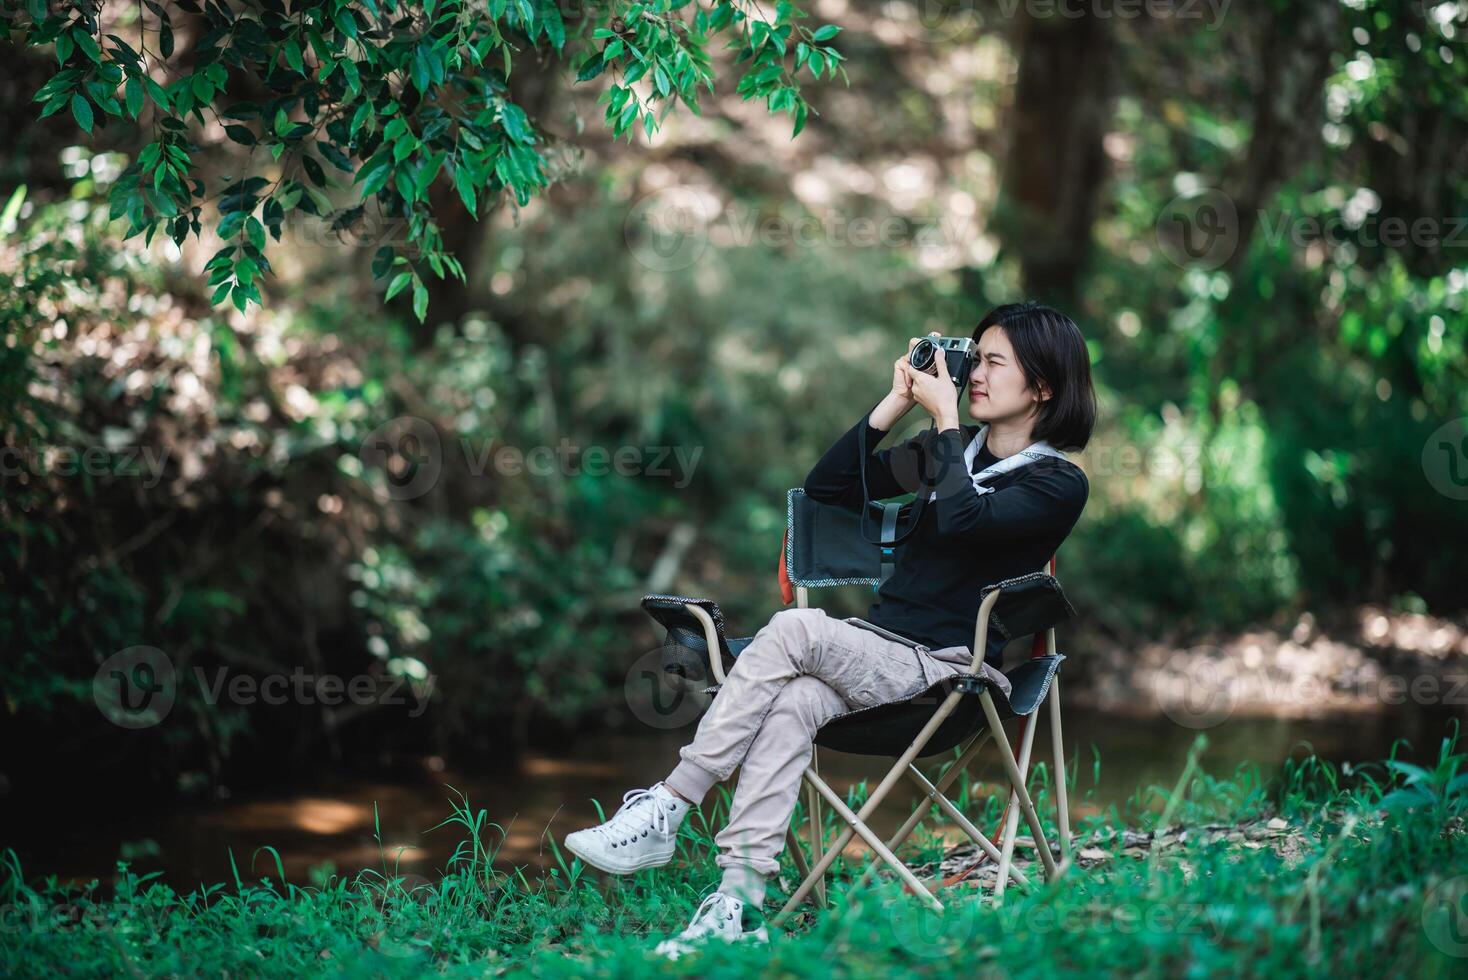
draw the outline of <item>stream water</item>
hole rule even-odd
[[[253,856],[255,874],[276,877],[271,855],[256,851],[267,844],[279,851],[289,881],[309,884],[312,868],[344,873],[385,866],[432,879],[446,864],[463,834],[456,824],[432,829],[451,814],[452,786],[504,830],[488,834],[500,866],[537,869],[552,862],[547,841],[597,821],[594,799],[614,811],[625,789],[649,785],[671,769],[692,729],[653,734],[589,737],[558,752],[529,755],[511,773],[421,757],[393,767],[389,779],[328,778],[304,790],[154,810],[119,804],[75,827],[38,807],[14,807],[5,845],[16,847],[28,877],[47,874],[84,881],[109,878],[119,856],[131,856],[135,870],[161,870],[166,881],[185,892],[198,884],[232,880],[230,850],[246,876]],[[1237,717],[1210,729],[1203,767],[1214,776],[1228,775],[1242,762],[1254,761],[1266,779],[1277,774],[1286,757],[1306,754],[1305,743],[1329,760],[1360,762],[1385,758],[1398,736],[1412,741],[1401,757],[1432,761],[1454,713],[1416,709],[1312,720]],[[1161,717],[1129,717],[1067,707],[1065,743],[1079,763],[1072,803],[1075,818],[1123,806],[1138,787],[1174,785],[1196,733]],[[821,771],[839,790],[884,771],[884,761],[822,752]],[[879,832],[900,824],[917,798],[903,786],[872,821]],[[974,774],[987,783],[1000,779],[999,765],[990,751]],[[1049,762],[1049,722],[1038,731],[1035,760]],[[1092,749],[1101,759],[1098,778]]]

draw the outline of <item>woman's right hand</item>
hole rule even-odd
[[[895,360],[893,364],[893,376],[891,394],[902,400],[906,407],[912,407],[915,403],[912,393],[910,380],[904,369],[912,350],[921,338],[914,337],[910,339],[906,353]],[[928,337],[936,337],[941,336],[937,331],[929,333]]]

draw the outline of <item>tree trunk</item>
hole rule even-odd
[[[1102,139],[1111,115],[1111,29],[1106,19],[1093,16],[1032,18],[1024,17],[1019,28],[1020,62],[1015,97],[1010,116],[1011,141],[995,222],[1005,247],[1019,253],[1026,290],[1038,300],[1071,305],[1091,248],[1091,231],[1106,170]]]

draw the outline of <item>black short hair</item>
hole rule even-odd
[[[1080,330],[1070,318],[1052,308],[1032,301],[995,307],[983,316],[972,334],[976,344],[987,328],[1001,326],[1015,351],[1029,388],[1038,393],[1041,381],[1051,390],[1051,397],[1040,404],[1032,438],[1045,441],[1060,451],[1081,451],[1089,441],[1097,418],[1097,401],[1091,377],[1089,353]]]

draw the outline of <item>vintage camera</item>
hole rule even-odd
[[[960,390],[967,384],[976,352],[975,342],[971,338],[922,337],[910,351],[909,362],[916,369],[935,374],[933,368],[941,350],[950,379]]]

